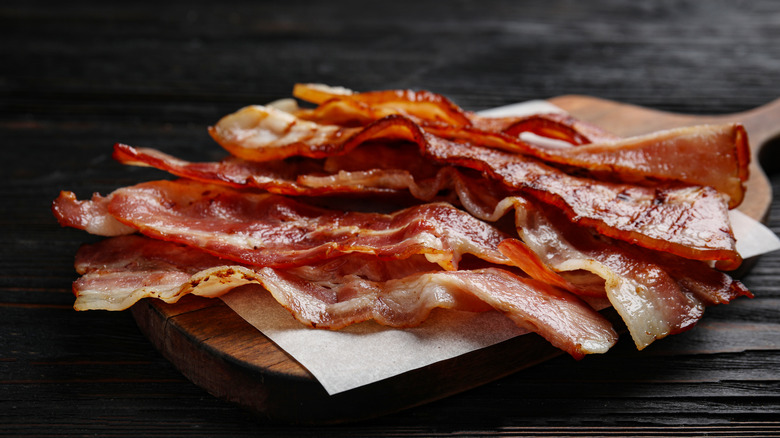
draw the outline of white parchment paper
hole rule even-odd
[[[401,330],[387,328],[371,322],[357,324],[338,331],[309,329],[299,323],[265,291],[259,288],[241,288],[224,296],[222,300],[238,314],[292,356],[315,376],[329,394],[336,394],[492,345],[519,335],[527,333],[498,312],[475,313],[452,311],[434,311],[431,317],[419,327]],[[731,211],[731,219],[738,242],[737,249],[746,258],[780,249],[780,239],[769,229],[738,211]],[[484,111],[480,114],[495,116],[526,115],[545,112],[563,112],[546,101],[532,101]]]

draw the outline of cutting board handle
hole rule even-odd
[[[780,166],[777,159],[780,148],[780,98],[754,109],[738,113],[719,115],[696,115],[672,113],[582,95],[568,95],[547,99],[552,103],[580,119],[591,123],[617,135],[626,137],[666,129],[700,124],[737,122],[745,125],[751,147],[750,177],[747,184],[748,188],[745,199],[738,209],[756,220],[766,221],[772,199],[771,185],[761,164],[768,170],[777,170]]]
[[[724,120],[739,122],[743,123],[747,130],[751,142],[756,152],[762,150],[769,143],[775,143],[780,141],[780,98],[777,99],[762,106],[749,111],[722,116]]]

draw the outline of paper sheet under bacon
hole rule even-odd
[[[351,324],[372,319],[382,324],[395,327],[415,326],[423,322],[434,308],[474,311],[498,310],[522,327],[537,333],[576,358],[589,354],[606,352],[616,341],[617,336],[608,321],[575,296],[538,281],[520,277],[504,270],[491,268],[469,271],[429,271],[436,266],[420,258],[388,262],[359,254],[350,255],[305,267],[284,270],[224,264],[224,260],[193,249],[168,242],[131,235],[109,239],[81,249],[77,256],[77,268],[82,276],[74,285],[77,309],[125,309],[141,298],[152,297],[173,303],[186,294],[214,297],[246,284],[261,284],[300,321],[313,327],[336,329]]]

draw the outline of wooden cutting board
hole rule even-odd
[[[306,369],[235,313],[220,300],[188,296],[173,305],[149,299],[138,302],[131,311],[139,327],[160,352],[188,378],[215,396],[238,404],[261,416],[284,422],[305,423],[334,423],[369,418],[401,410],[448,396],[497,379],[559,355],[559,351],[535,334],[523,335],[505,342],[362,387],[330,396]],[[758,220],[765,220],[772,199],[771,186],[758,164],[759,151],[767,163],[774,162],[769,154],[779,152],[780,135],[780,99],[758,109],[738,114],[714,116],[700,116],[671,114],[585,96],[560,96],[549,101],[575,116],[621,136],[635,135],[674,127],[715,122],[738,121],[745,125],[754,150],[747,196],[739,210]],[[602,312],[620,328],[623,324],[611,308]]]

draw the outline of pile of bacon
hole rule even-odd
[[[245,284],[260,284],[299,321],[312,327],[334,329],[370,319],[391,327],[409,327],[422,323],[434,308],[474,311],[496,310],[575,357],[607,351],[618,339],[612,324],[596,310],[610,304],[621,317],[639,349],[656,339],[691,328],[706,308],[751,292],[724,272],[741,265],[727,213],[743,200],[749,155],[746,131],[738,124],[696,126],[621,139],[561,113],[516,117],[487,117],[463,110],[442,96],[428,92],[388,91],[357,93],[341,88],[298,84],[293,96],[314,105],[303,109],[287,100],[263,106],[249,106],[223,118],[208,132],[230,155],[220,162],[188,162],[156,150],[116,144],[113,157],[125,164],[156,167],[178,177],[120,188],[110,194],[79,201],[72,192],[62,192],[52,206],[59,223],[111,238],[81,248],[76,256],[75,308],[121,310],[148,296],[172,303],[188,293],[213,298]]]

